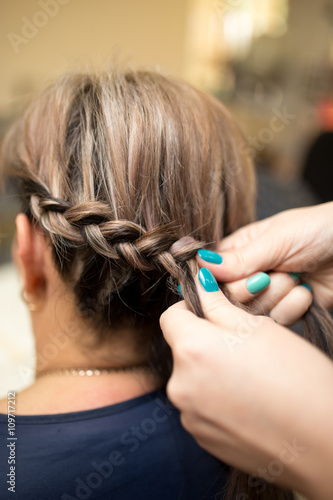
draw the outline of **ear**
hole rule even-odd
[[[43,234],[37,227],[33,225],[25,214],[19,213],[16,218],[17,235],[12,248],[12,254],[23,280],[23,286],[27,293],[32,294],[41,292],[45,286],[44,259],[46,248],[46,242]]]

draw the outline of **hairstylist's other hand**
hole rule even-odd
[[[168,396],[181,412],[183,424],[202,446],[223,461],[250,474],[299,491],[314,500],[333,499],[333,481],[331,470],[333,455],[333,441],[327,437],[333,435],[332,413],[333,365],[327,357],[303,339],[264,316],[254,316],[232,305],[219,290],[212,274],[206,269],[201,269],[199,275],[209,293],[198,283],[200,298],[207,320],[199,318],[189,311],[184,301],[175,304],[162,315],[160,323],[165,337],[173,352],[174,370],[167,387]],[[251,486],[256,489],[264,488],[257,478],[251,477]]]
[[[223,240],[220,245],[219,250],[223,260],[220,264],[205,261],[198,255],[199,265],[208,267],[219,281],[228,283],[227,288],[233,297],[243,303],[248,303],[252,312],[262,314],[270,311],[270,316],[280,323],[286,325],[294,323],[305,313],[312,301],[312,295],[306,287],[300,285],[300,279],[311,287],[314,297],[321,306],[328,308],[333,308],[333,202],[312,207],[289,210],[259,222],[245,226]],[[251,279],[260,271],[270,272],[271,284],[260,293],[260,287],[265,285],[265,277],[254,278],[255,285],[252,289],[256,294],[251,293]],[[300,273],[299,277],[294,273]]]

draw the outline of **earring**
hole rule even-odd
[[[35,311],[39,308],[38,307],[37,305],[33,303],[28,301],[27,297],[27,293],[25,289],[22,289],[21,292],[21,297],[23,301],[27,304],[29,310],[31,311]]]

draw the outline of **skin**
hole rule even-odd
[[[52,262],[51,249],[46,238],[40,230],[32,225],[24,214],[19,214],[16,219],[17,233],[12,249],[12,255],[22,279],[22,284],[28,303],[33,304],[36,310],[30,312],[36,348],[36,373],[56,368],[108,368],[142,363],[146,361],[143,349],[135,339],[135,332],[126,330],[119,332],[110,332],[110,341],[98,347],[94,341],[97,332],[81,318],[76,307],[73,294],[61,279]],[[36,380],[33,384],[18,394],[16,414],[47,414],[86,410],[112,404],[144,394],[157,388],[158,382],[150,373],[138,372],[136,373],[114,373],[89,377],[77,377],[61,375],[46,376]],[[55,339],[59,339],[65,347],[55,348],[56,355],[49,356],[45,355],[50,344],[55,346]],[[0,400],[0,413],[7,413],[7,400]]]
[[[312,207],[290,210],[244,227],[224,239],[218,249],[224,261],[219,265],[210,264],[197,257],[199,265],[210,269],[218,281],[224,282],[233,297],[243,303],[248,303],[252,312],[261,314],[269,312],[271,317],[283,325],[290,325],[296,322],[306,311],[310,305],[313,297],[325,308],[333,307],[333,268],[332,263],[333,229],[332,223],[333,211],[333,202]],[[271,286],[253,300],[246,288],[247,278],[261,271],[270,272]],[[301,273],[302,280],[311,286],[313,294],[303,287],[298,287],[296,292],[291,282],[297,283],[287,273]]]
[[[197,438],[200,444],[222,459],[247,471],[264,475],[273,458],[281,456],[282,440],[296,441],[298,447],[303,448],[291,464],[284,464],[283,474],[274,479],[277,483],[296,489],[317,500],[332,498],[332,486],[328,469],[333,452],[327,436],[332,434],[330,397],[333,380],[332,365],[323,354],[295,335],[272,322],[269,318],[256,317],[263,322],[253,323],[253,317],[229,304],[221,292],[206,293],[198,286],[208,321],[197,318],[188,311],[184,303],[177,304],[162,316],[161,324],[175,357],[175,370],[168,387],[169,396],[183,410],[182,417],[183,423]],[[29,300],[38,307],[31,315],[37,350],[37,370],[78,366],[110,366],[110,361],[136,363],[143,361],[139,346],[135,345],[132,332],[122,332],[124,342],[115,341],[99,349],[92,349],[90,342],[95,333],[82,321],[75,308],[74,298],[59,278],[53,266],[48,246],[42,234],[31,226],[24,215],[20,214],[17,219],[17,241],[12,252],[22,277]],[[88,409],[114,403],[149,391],[156,387],[156,380],[138,376],[111,375],[87,379],[71,379],[58,377],[41,379],[18,395],[18,414],[53,413]],[[81,334],[69,338],[67,347],[41,367],[43,349],[52,338],[49,332],[56,335],[64,332],[66,324],[72,319]],[[220,267],[229,280],[240,278],[240,290],[244,283],[244,277],[257,272],[255,266],[249,267],[250,274],[236,269],[232,279],[232,271],[224,266],[233,256],[230,245],[228,252],[223,252],[224,268]],[[313,284],[323,285],[313,272],[310,278]],[[272,402],[272,387],[274,387],[274,403],[267,414],[267,408]],[[5,413],[7,409],[6,401],[2,401],[0,410]],[[327,267],[325,273],[319,268],[325,283],[328,276]],[[239,333],[241,342],[234,342],[235,331]],[[321,300],[320,287],[313,290]],[[216,394],[207,393],[207,387],[214,388]],[[292,261],[288,270],[297,271]],[[290,386],[295,373],[299,375]],[[227,340],[221,343],[222,334]],[[263,293],[256,300],[262,299]]]
[[[161,316],[161,328],[173,352],[174,370],[167,388],[169,398],[181,410],[183,424],[202,446],[222,460],[248,473],[263,477],[268,475],[274,483],[299,491],[312,500],[328,500],[333,498],[333,481],[331,471],[333,452],[333,428],[332,411],[333,363],[319,350],[292,332],[264,316],[254,316],[230,304],[221,291],[206,293],[197,280],[198,293],[207,319],[198,318],[190,312],[184,302],[172,306]],[[221,246],[222,265],[209,264],[198,258],[199,264],[209,268],[218,280],[232,282],[235,295],[247,299],[244,289],[248,277],[259,271],[300,272],[311,286],[316,300],[325,307],[333,307],[333,233],[332,222],[333,202],[319,206],[289,211],[242,229],[224,240]],[[296,297],[288,297],[286,293],[279,317],[291,320]],[[285,444],[295,442],[298,449],[296,455],[287,457],[283,451]],[[279,474],[272,476],[267,473],[277,459],[283,466]]]

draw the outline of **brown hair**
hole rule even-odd
[[[172,357],[159,328],[159,317],[166,308],[179,299],[177,287],[180,283],[183,296],[196,315],[203,316],[193,278],[198,271],[195,256],[198,249],[204,247],[214,249],[221,239],[243,225],[252,221],[254,216],[254,174],[250,159],[240,152],[241,134],[235,122],[223,105],[212,97],[183,82],[157,72],[145,70],[122,69],[115,66],[111,71],[99,74],[79,73],[65,75],[47,89],[30,106],[23,117],[9,131],[2,145],[2,167],[17,183],[23,211],[49,236],[55,264],[63,280],[73,289],[79,310],[89,312],[87,319],[95,325],[100,341],[106,340],[111,331],[126,326],[134,328],[149,350],[149,359],[165,384],[171,372]],[[237,498],[237,493],[243,493],[248,476],[239,472],[229,486],[229,498]],[[268,486],[265,498],[293,498],[273,486]],[[251,490],[247,498],[258,498]]]
[[[224,236],[253,219],[254,179],[252,164],[240,151],[241,134],[228,112],[218,101],[185,83],[153,71],[124,69],[115,65],[110,72],[101,73],[72,73],[64,76],[44,91],[30,106],[23,117],[9,131],[3,143],[2,160],[5,170],[17,181],[24,212],[50,237],[56,267],[66,283],[73,288],[79,310],[93,322],[100,341],[107,339],[111,331],[126,326],[134,329],[151,350],[149,357],[166,382],[171,370],[171,357],[159,327],[159,317],[166,308],[179,299],[177,284],[181,285],[182,294],[197,314],[203,315],[192,277],[197,271],[195,256],[198,249],[205,245],[212,247]]]

